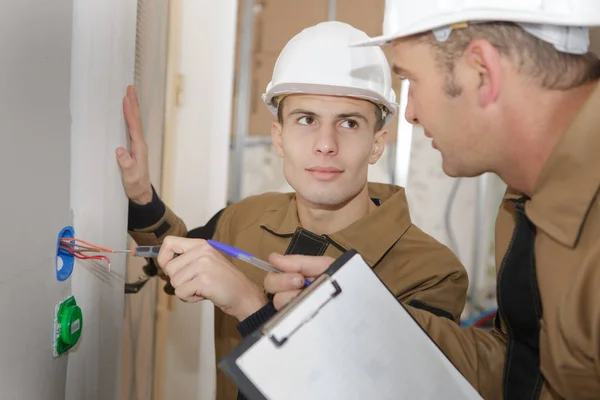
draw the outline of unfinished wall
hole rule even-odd
[[[100,2],[74,1],[73,24],[71,99],[71,207],[73,211],[76,235],[88,241],[112,248],[127,248],[127,201],[123,190],[115,157],[115,148],[128,145],[122,108],[122,100],[127,84],[133,83],[137,0],[105,0]],[[83,310],[84,318],[83,333],[77,350],[69,355],[67,378],[66,399],[119,399],[125,264],[125,255],[111,256],[113,270],[108,274],[104,263],[77,262],[72,278],[72,292]]]
[[[150,150],[149,155],[150,178],[157,192],[161,194],[162,147],[164,130],[166,87],[167,42],[169,11],[169,0],[138,0],[136,38],[135,83],[139,101],[145,139]],[[125,312],[123,324],[123,334],[121,400],[152,400],[154,364],[154,349],[157,288],[162,291],[164,282],[156,278],[149,280],[138,293],[125,295]],[[127,262],[127,282],[136,282],[143,273],[146,260],[142,258],[129,256]],[[132,246],[134,241],[129,238]]]
[[[592,28],[590,31],[590,50],[596,54],[600,56],[600,28]]]
[[[176,59],[169,59],[167,121],[164,154],[163,182],[161,195],[166,202],[184,221],[189,229],[204,225],[214,213],[225,206],[228,174],[228,150],[230,142],[233,82],[236,0],[219,1],[207,0],[179,0],[171,2],[171,12],[176,18],[170,20],[170,33],[176,32],[180,40],[177,51],[169,50]],[[172,296],[164,307],[161,302],[157,307],[157,367],[155,399],[214,399],[215,379],[213,305],[209,302],[187,304]]]
[[[0,65],[0,129],[2,141],[0,148],[0,162],[1,204],[3,212],[0,239],[3,261],[0,265],[0,318],[3,323],[0,350],[0,383],[1,397],[7,399],[37,399],[64,400],[68,357],[53,360],[51,348],[52,321],[55,304],[67,297],[70,292],[70,282],[60,283],[55,280],[54,267],[57,235],[60,229],[71,222],[69,199],[70,149],[70,116],[69,105],[72,1],[49,2],[39,1],[0,1],[0,47],[3,53]]]

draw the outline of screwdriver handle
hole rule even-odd
[[[138,246],[133,248],[133,256],[140,257],[156,258],[158,255],[161,246]]]
[[[132,255],[138,257],[157,258],[158,255],[161,247],[162,246],[158,245],[156,246],[137,246],[132,249]],[[174,258],[180,255],[175,253]]]

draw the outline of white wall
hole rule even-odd
[[[174,135],[168,138],[164,151],[168,161],[163,172],[163,194],[172,208],[184,221],[189,229],[204,225],[212,215],[225,206],[228,177],[228,150],[230,142],[237,1],[233,0],[222,1],[202,0],[182,0],[181,5],[181,45],[178,71],[169,71],[170,75],[180,72],[183,76],[183,90]],[[215,377],[213,305],[207,302],[188,304],[175,300],[169,316],[166,351],[165,399],[214,399]]]
[[[71,205],[74,215],[74,227],[78,237],[111,248],[127,248],[127,205],[115,157],[115,148],[128,144],[122,108],[122,100],[127,84],[133,83],[137,0],[105,0],[101,1],[74,1],[71,79]],[[84,326],[79,346],[69,357],[66,399],[118,399],[120,391],[120,368],[124,291],[125,255],[112,256],[111,274],[106,273],[105,263],[77,263],[72,278],[72,291],[83,310]]]
[[[3,228],[0,238],[3,259],[0,283],[0,316],[4,325],[0,350],[0,386],[3,399],[118,399],[124,263],[119,259],[113,259],[113,274],[105,274],[105,264],[76,263],[72,277],[64,283],[55,279],[55,262],[57,234],[63,226],[74,224],[77,236],[108,246],[120,247],[126,244],[126,205],[114,159],[114,147],[126,143],[120,104],[125,84],[132,80],[133,42],[135,35],[135,1],[71,2],[73,1],[29,1],[0,2],[0,48],[4,49],[0,69],[0,128],[3,144],[0,148],[0,169],[2,189]],[[51,350],[54,306],[73,293],[83,313],[83,329],[79,344],[68,353],[54,360]]]
[[[0,46],[2,53],[0,64],[0,173],[2,221],[0,233],[0,248],[3,260],[0,264],[0,317],[3,327],[0,337],[0,397],[7,399],[64,399],[67,357],[53,359],[51,348],[52,322],[55,304],[65,299],[70,294],[70,282],[57,282],[55,276],[56,237],[61,228],[71,223],[69,200],[70,136],[69,99],[72,1],[39,1],[0,1]]]

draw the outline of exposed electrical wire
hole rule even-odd
[[[92,244],[77,238],[61,238],[60,242],[59,251],[61,250],[68,253],[78,259],[87,260],[102,260],[107,262],[109,273],[111,270],[111,261],[107,256],[94,254],[95,255],[89,255],[85,253],[115,253],[115,250],[110,249]]]

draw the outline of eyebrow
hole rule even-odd
[[[357,112],[349,112],[336,115],[336,119],[340,119],[355,118],[361,119],[368,124],[369,120],[361,113]],[[302,115],[314,117],[320,117],[317,113],[310,111],[302,109],[295,109],[289,113],[288,116],[297,115]]]
[[[394,73],[401,76],[412,76],[412,73],[409,71],[395,64],[394,64],[392,68]]]
[[[339,114],[338,113],[337,118],[341,119],[354,118],[362,119],[363,121],[367,123],[369,122],[367,118],[362,114],[358,112],[352,112],[348,113],[345,113]]]
[[[288,116],[296,115],[300,114],[315,117],[319,116],[314,112],[302,109],[295,109],[290,112],[289,112]]]

